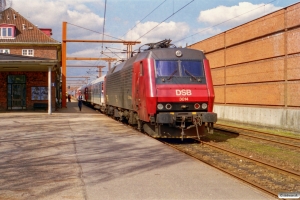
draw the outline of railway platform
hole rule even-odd
[[[173,149],[106,116],[89,108],[84,106],[81,113],[77,106],[77,102],[68,102],[67,107],[54,112],[50,115],[43,111],[21,112],[0,112],[0,199],[52,199],[56,200],[69,199],[84,200],[115,199],[238,199],[273,199],[273,198],[256,189],[178,151]]]

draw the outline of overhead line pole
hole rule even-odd
[[[62,59],[61,63],[62,61],[61,67],[62,65],[62,89],[61,87],[62,93],[62,107],[65,108],[66,108],[66,48],[67,30],[67,22],[63,22],[62,26]]]
[[[138,41],[134,41],[114,40],[73,40],[67,39],[67,22],[62,22],[62,59],[61,63],[62,69],[62,107],[65,108],[66,106],[66,61],[69,60],[104,60],[108,62],[109,64],[109,68],[110,70],[111,62],[116,60],[118,59],[112,58],[84,58],[70,57],[66,57],[67,51],[67,42],[78,42],[97,43],[122,43],[127,46],[127,50],[131,51],[127,53],[127,58],[129,58],[131,54],[132,49],[132,45],[139,44],[142,42]]]

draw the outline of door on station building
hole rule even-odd
[[[8,90],[7,100],[8,110],[21,109],[26,109],[26,79],[25,75],[8,75]]]

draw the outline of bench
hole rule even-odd
[[[48,108],[48,103],[34,103],[33,106],[34,110],[37,109],[43,109],[47,110]]]

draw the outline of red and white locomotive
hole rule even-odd
[[[214,96],[214,92],[209,63],[202,51],[185,48],[176,48],[170,44],[171,40],[166,40],[156,43],[147,44],[147,49],[138,53],[122,63],[111,68],[105,77],[101,77],[101,81],[96,81],[89,86],[82,88],[86,93],[86,88],[92,91],[96,84],[100,84],[104,85],[104,93],[88,92],[88,97],[87,102],[93,105],[97,105],[104,113],[120,120],[125,120],[132,125],[136,125],[138,129],[143,131],[154,137],[161,138],[173,138],[200,137],[200,134],[213,131],[213,125],[217,120],[217,114],[213,112]],[[104,101],[97,104],[92,100],[94,95],[101,95],[98,97]]]

